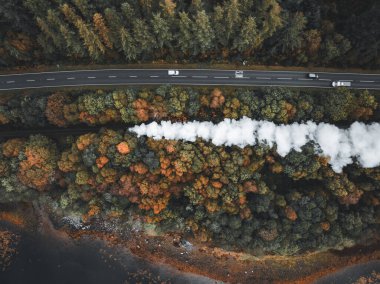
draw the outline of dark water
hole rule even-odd
[[[34,283],[43,284],[58,284],[89,283],[93,284],[110,283],[203,283],[216,283],[214,280],[190,274],[181,273],[175,270],[165,266],[152,264],[139,258],[135,257],[122,247],[107,248],[102,241],[87,240],[75,241],[44,236],[38,234],[34,235],[22,235],[19,243],[17,249],[19,253],[13,259],[12,265],[4,272],[0,272],[0,284]]]
[[[363,264],[354,265],[343,269],[337,272],[327,276],[321,278],[313,284],[343,284],[347,283],[347,284],[356,282],[360,277],[370,277],[372,272],[380,273],[380,260],[376,260],[378,261],[373,261]],[[370,283],[372,284],[376,284],[380,283],[380,279]]]

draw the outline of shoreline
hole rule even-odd
[[[310,283],[324,276],[328,276],[349,266],[361,264],[380,259],[380,241],[368,247],[358,246],[340,251],[332,251],[306,253],[295,256],[273,256],[255,257],[248,254],[228,251],[198,243],[191,239],[186,240],[192,247],[183,246],[180,234],[165,234],[159,236],[142,232],[116,232],[112,233],[91,228],[108,224],[106,220],[90,223],[90,229],[75,229],[66,227],[58,228],[54,227],[52,220],[44,210],[34,205],[34,217],[25,213],[30,212],[30,208],[22,209],[16,206],[16,211],[8,212],[7,216],[18,216],[3,221],[10,223],[14,220],[18,220],[22,217],[26,224],[36,224],[28,227],[27,231],[37,231],[48,237],[67,239],[77,242],[104,242],[108,248],[128,251],[134,256],[153,264],[172,268],[181,273],[189,273],[228,283],[260,283],[264,282],[273,283]],[[17,228],[22,231],[26,228],[12,223]],[[33,218],[35,222],[31,222]]]

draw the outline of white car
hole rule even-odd
[[[314,73],[309,73],[308,76],[309,78],[314,79],[318,79],[319,78],[318,74]]]
[[[243,71],[235,71],[235,78],[244,78],[244,74]]]
[[[179,75],[179,70],[168,70],[168,75],[171,76]]]
[[[339,87],[344,86],[349,87],[351,86],[351,82],[345,81],[333,81],[332,84],[333,87]]]

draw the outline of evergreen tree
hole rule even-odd
[[[204,10],[198,12],[194,20],[193,25],[193,31],[195,43],[194,55],[200,53],[205,53],[209,51],[213,48],[213,42],[215,37],[213,29],[212,29],[209,17]]]
[[[153,32],[156,38],[156,41],[158,48],[162,49],[165,47],[170,49],[172,45],[171,42],[173,39],[173,35],[170,29],[170,26],[167,20],[163,18],[160,14],[154,14],[151,23],[152,24]]]
[[[212,25],[214,29],[215,33],[215,46],[219,45],[223,47],[226,47],[228,42],[227,40],[225,24],[225,18],[224,7],[219,5],[217,5],[214,9],[214,11],[212,15]]]
[[[110,27],[110,31],[112,39],[113,39],[113,43],[117,50],[122,50],[120,39],[120,29],[124,26],[122,18],[118,12],[113,8],[106,8],[104,12],[105,17],[107,26]],[[132,20],[132,19],[133,18],[129,19]]]
[[[44,20],[38,17],[36,19],[38,25],[41,30],[46,35],[47,39],[51,39],[53,43],[58,50],[64,50],[63,45],[63,40],[60,34],[61,33],[58,33]]]
[[[239,29],[241,21],[240,5],[238,1],[239,0],[230,0],[224,5],[226,6],[225,11],[226,12],[225,19],[225,28],[226,38],[229,44],[229,46],[231,46],[230,41],[236,38],[237,38],[237,33]]]
[[[143,54],[149,56],[152,52],[156,45],[156,42],[149,28],[149,27],[144,20],[139,19],[135,19],[133,25],[133,36],[135,40],[137,45],[140,47]]]
[[[81,13],[86,19],[86,20],[90,20],[92,18],[93,12],[93,8],[91,3],[90,5],[88,0],[72,0],[72,1],[77,8],[78,8]]]
[[[122,13],[128,26],[132,26],[133,22],[133,17],[134,19],[137,15],[136,16],[136,11],[130,3],[126,2],[124,3],[122,3],[121,8]]]
[[[120,29],[120,36],[122,49],[124,53],[124,54],[128,61],[132,61],[136,59],[138,54],[137,48],[134,40],[131,35],[127,30],[127,29],[123,27],[123,28]]]
[[[82,39],[87,49],[89,54],[92,59],[97,60],[102,59],[103,56],[105,52],[105,48],[99,38],[89,26],[85,24],[82,20],[78,20],[75,24]]]
[[[277,0],[262,0],[258,6],[258,19],[261,19],[260,28],[261,26],[261,31],[262,35],[266,38],[271,36],[283,25],[283,21],[281,17],[282,7],[278,4]]]
[[[63,23],[60,27],[60,31],[62,35],[65,39],[68,52],[68,55],[73,57],[76,58],[82,58],[86,56],[86,52],[82,45],[80,40],[76,33],[70,29],[67,25]]]
[[[250,16],[243,23],[240,31],[240,35],[239,36],[235,38],[234,44],[234,48],[236,48],[241,52],[247,52],[248,55],[252,53],[252,51],[260,45],[262,41],[258,31],[255,18]]]
[[[180,12],[179,15],[180,18],[179,23],[178,43],[178,47],[182,52],[182,53],[186,55],[189,54],[190,50],[193,49],[194,43],[193,35],[192,30],[192,20],[191,20],[186,12]]]

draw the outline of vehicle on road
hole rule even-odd
[[[235,78],[243,78],[244,76],[244,72],[239,70],[238,70],[236,71],[235,72]]]
[[[343,87],[341,86],[349,87],[351,86],[351,82],[347,81],[333,81],[332,84],[333,87]]]
[[[168,75],[172,76],[175,75],[179,75],[179,70],[168,70]]]
[[[314,79],[318,79],[319,78],[318,74],[314,73],[308,73],[308,78]]]

